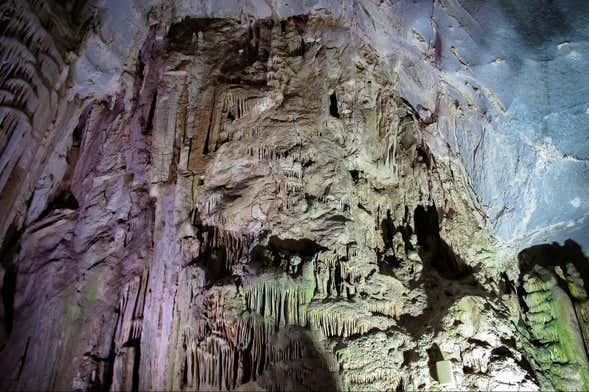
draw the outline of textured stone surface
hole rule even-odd
[[[386,390],[447,389],[524,390],[588,387],[586,259],[576,242],[529,249],[516,260],[515,251],[534,243],[571,237],[584,245],[587,185],[582,90],[565,94],[585,77],[583,12],[570,13],[573,2],[543,4],[539,9],[499,2],[267,1],[153,1],[148,2],[24,1],[2,5],[1,55],[7,76],[1,79],[0,248],[2,287],[0,385],[3,389],[215,390],[236,389]],[[437,374],[438,363],[449,364],[452,374]]]

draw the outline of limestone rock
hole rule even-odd
[[[134,1],[22,0],[0,4],[0,276],[2,283],[0,318],[0,388],[8,390],[478,390],[588,389],[589,300],[587,260],[575,242],[522,252],[519,265],[514,252],[551,224],[560,240],[562,219],[577,220],[576,229],[584,227],[583,215],[574,211],[542,213],[537,193],[518,199],[566,161],[577,169],[586,163],[582,155],[559,156],[533,142],[504,143],[506,124],[518,114],[518,100],[504,107],[502,85],[488,81],[502,62],[481,57],[481,67],[472,67],[487,44],[479,24],[502,7],[484,4],[477,15],[469,2],[354,1]],[[574,199],[574,209],[587,203]],[[575,192],[585,189],[575,181]]]

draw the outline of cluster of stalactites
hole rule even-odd
[[[349,196],[345,196],[338,198],[332,195],[328,195],[326,196],[322,195],[322,196],[317,197],[317,201],[322,204],[326,205],[328,208],[336,210],[342,212],[349,210],[350,204]]]
[[[0,70],[0,130],[0,151],[4,148],[12,133],[19,123],[33,127],[33,113],[36,111],[41,90],[51,91],[59,80],[65,61],[62,50],[57,46],[54,35],[62,39],[70,39],[73,35],[73,27],[68,22],[66,16],[56,20],[58,13],[53,8],[61,6],[48,1],[22,1],[13,2],[7,1],[0,5]]]
[[[248,99],[248,96],[243,94],[239,92],[228,91],[223,97],[222,104],[222,111],[228,115],[232,115],[234,119],[238,119],[244,116],[255,107],[256,103],[257,103],[255,99]]]
[[[338,251],[326,251],[318,253],[315,259],[315,276],[317,288],[316,298],[343,298],[352,299],[357,293],[356,284],[363,283],[364,279],[363,274],[355,268],[354,263],[349,261],[356,256],[357,246],[347,246]]]
[[[362,327],[357,318],[351,318],[343,317],[337,313],[317,311],[311,311],[309,316],[311,325],[314,329],[318,330],[326,337],[339,336],[345,338],[357,334],[363,334],[369,331]]]
[[[243,258],[248,256],[250,248],[254,240],[254,236],[248,233],[244,233],[239,231],[234,231],[218,226],[208,226],[203,233],[203,254],[210,249],[223,249],[225,253],[225,268],[229,269]]]
[[[296,361],[308,355],[307,348],[301,340],[302,336],[296,333],[277,332],[272,323],[254,315],[246,315],[238,319],[226,320],[224,328],[216,334],[196,335],[194,330],[190,329],[185,332],[182,340],[185,354],[182,372],[184,374],[183,387],[190,389],[233,389],[242,383],[257,379],[271,366],[280,362]]]
[[[360,369],[356,371],[347,371],[345,374],[345,380],[348,385],[353,385],[357,387],[363,385],[372,384],[376,382],[386,380],[388,386],[390,386],[391,390],[396,390],[397,386],[403,381],[401,377],[396,370],[384,367],[368,372],[363,369]]]
[[[282,150],[273,145],[262,144],[256,147],[254,146],[249,146],[246,151],[248,155],[258,160],[271,161],[283,159],[287,159],[288,153],[286,150]]]
[[[130,283],[126,285],[119,300],[118,311],[118,319],[115,338],[117,342],[117,346],[121,347],[129,342],[140,338],[142,330],[143,311],[145,303],[145,299],[149,275],[149,270],[145,270],[143,274]]]
[[[300,282],[284,275],[277,279],[269,280],[260,279],[245,288],[245,297],[247,309],[253,311],[262,316],[272,321],[276,328],[287,325],[307,326],[306,308],[312,299],[314,290],[308,286],[308,282]]]
[[[235,388],[238,378],[236,373],[238,357],[236,352],[223,340],[215,336],[209,336],[201,341],[198,347],[192,342],[188,343],[184,373],[186,386],[190,388],[202,389],[211,388],[226,390]]]

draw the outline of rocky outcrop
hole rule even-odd
[[[87,31],[72,23],[67,41],[58,27],[43,18],[42,2],[23,3],[10,20],[16,31],[46,31],[43,36],[25,40],[35,61],[6,44],[7,64],[20,64],[14,72],[46,59],[54,49],[61,57],[59,79],[46,76],[49,98],[11,95],[35,120],[27,123],[10,110],[6,140],[38,132],[46,137],[5,151],[0,159],[27,162],[1,172],[1,199],[13,208],[1,210],[3,331],[1,336],[0,385],[6,389],[215,390],[369,390],[468,389],[531,390],[586,386],[587,297],[582,253],[573,261],[516,263],[497,258],[497,246],[471,185],[470,166],[465,166],[447,136],[458,137],[456,118],[479,116],[478,107],[454,99],[442,86],[439,37],[424,45],[424,38],[401,23],[410,17],[383,7],[399,24],[395,51],[385,51],[363,23],[381,30],[381,19],[369,12],[374,3],[361,1],[337,14],[328,8],[285,15],[276,4],[259,5],[239,18],[213,7],[209,13],[184,2],[152,7],[124,65],[117,88],[105,95],[102,86],[91,89],[78,78],[91,50],[74,63],[65,53],[75,47],[76,32]],[[90,4],[75,2],[62,6],[70,15],[95,9]],[[38,18],[41,27],[32,29],[23,17]],[[100,35],[99,15],[88,43]],[[33,73],[25,82],[32,86],[39,75]],[[33,161],[21,158],[38,150]],[[124,44],[113,38],[111,50]],[[49,102],[51,111],[36,105]],[[512,277],[522,270],[520,282]]]

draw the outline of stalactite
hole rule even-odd
[[[351,299],[356,295],[358,290],[357,285],[365,280],[365,272],[357,270],[354,263],[348,262],[353,258],[357,256],[357,247],[351,244],[341,246],[335,250],[318,253],[315,259],[315,278],[317,287],[316,298],[342,298]]]
[[[204,205],[203,211],[208,215],[212,215],[215,211],[218,203],[220,202],[222,198],[222,194],[218,193],[209,193],[207,196],[206,201]]]
[[[119,317],[117,327],[116,339],[118,347],[122,347],[130,341],[135,339],[139,339],[141,335],[142,327],[143,311],[145,303],[145,299],[149,275],[149,270],[145,270],[142,276],[133,281],[125,287],[119,301]]]
[[[363,370],[346,372],[345,376],[347,383],[357,386],[372,384],[378,381],[386,381],[386,385],[392,389],[390,390],[396,390],[397,385],[399,385],[401,378],[397,372],[392,369],[383,368],[381,369],[373,369],[369,372]]]
[[[297,180],[302,180],[303,176],[303,172],[302,165],[293,163],[294,164],[282,168],[283,173],[286,178]]]
[[[221,102],[222,108],[222,112],[224,115],[224,117],[231,117],[236,120],[241,118],[245,116],[255,107],[257,103],[257,99],[249,97],[249,96],[241,91],[235,90],[230,90],[224,94]]]
[[[247,309],[251,310],[270,320],[274,323],[275,328],[287,325],[307,326],[306,308],[313,296],[314,287],[309,287],[309,282],[294,280],[286,275],[282,275],[271,280],[266,281],[262,279],[257,280],[255,284],[249,285],[245,288],[245,297]]]
[[[252,379],[256,379],[269,368],[277,364],[283,363],[288,364],[311,355],[303,341],[306,332],[302,330],[276,329],[273,321],[267,319],[254,314],[245,314],[237,318],[227,319],[221,322],[223,327],[212,334],[195,333],[193,329],[186,329],[181,340],[184,351],[182,371],[185,375],[184,386],[191,389],[233,389],[241,383],[250,379],[243,379],[245,373]],[[249,361],[243,361],[247,357]]]
[[[59,23],[54,23],[58,19],[55,15],[47,14],[49,10],[43,8],[35,9],[35,5],[24,1],[15,3],[7,2],[0,6],[0,15],[2,23],[0,30],[0,155],[3,155],[11,140],[15,137],[22,143],[21,138],[33,129],[33,115],[37,110],[39,97],[50,92],[55,88],[65,63],[62,52],[58,48],[51,32],[47,30],[46,25],[57,31]],[[59,36],[64,36],[73,33],[69,31]],[[41,135],[33,134],[33,139]],[[4,171],[4,167],[0,167],[0,173]],[[61,18],[65,24],[66,18]],[[20,132],[15,132],[21,127]]]
[[[387,316],[392,318],[396,318],[403,313],[402,305],[398,302],[393,300],[385,301],[371,302],[367,303],[366,308],[367,311],[372,313],[383,314]]]
[[[199,389],[213,388],[226,390],[235,388],[237,382],[236,363],[238,359],[237,353],[223,340],[214,336],[209,336],[198,345],[194,351],[190,349],[190,362],[192,366],[190,370],[192,374],[191,379],[193,383],[192,387]]]
[[[136,279],[125,286],[119,300],[118,313],[117,321],[113,341],[113,350],[114,358],[112,378],[112,389],[128,389],[137,390],[139,381],[137,371],[140,359],[140,341],[142,337],[143,323],[143,314],[149,276],[149,270],[146,269],[141,276]]]
[[[393,173],[394,177],[398,177],[398,172],[399,170],[397,160],[398,136],[399,127],[395,125],[390,126],[386,133],[385,158],[385,166],[393,168]],[[392,126],[393,131],[389,130]]]
[[[346,338],[353,335],[366,333],[371,329],[368,325],[361,323],[359,319],[355,317],[350,317],[332,312],[323,312],[319,310],[313,309],[309,314],[310,325],[315,329],[321,332],[323,336],[328,337],[337,336]]]
[[[336,270],[338,270],[339,276],[341,279],[341,271],[340,256],[336,253],[332,251],[327,252],[322,252],[317,255],[315,261],[315,275],[317,290],[317,298],[336,298],[342,290],[342,281],[336,279]]]
[[[231,135],[227,135],[229,141],[235,140],[239,141],[245,139],[254,138],[260,134],[262,128],[256,125],[255,126],[237,130],[236,133],[237,136]],[[247,154],[252,156],[255,155],[248,150],[254,147],[248,146]]]
[[[351,196],[345,196],[339,199],[332,195],[323,195],[316,197],[316,201],[321,204],[331,209],[336,210],[342,212],[349,211],[351,203]]]
[[[287,181],[285,184],[285,188],[287,193],[293,193],[302,192],[304,188],[303,184],[298,182]]]
[[[252,148],[249,154],[261,161],[263,160],[267,160],[271,161],[276,160],[285,159],[289,156],[287,151],[282,151],[278,150],[276,146],[272,145],[266,145],[262,144],[257,148]]]
[[[242,257],[247,257],[255,235],[238,231],[233,231],[220,226],[206,226],[203,233],[204,241],[201,254],[205,253],[211,249],[223,249],[225,253],[225,268],[229,270],[231,266],[239,262]]]
[[[385,330],[396,324],[395,320],[391,318],[376,314],[372,314],[366,310],[366,306],[356,307],[353,302],[349,303],[338,301],[318,303],[314,302],[308,307],[307,315],[311,328],[318,331],[324,338],[333,337],[341,337],[345,338],[356,335],[362,335],[374,330]]]

